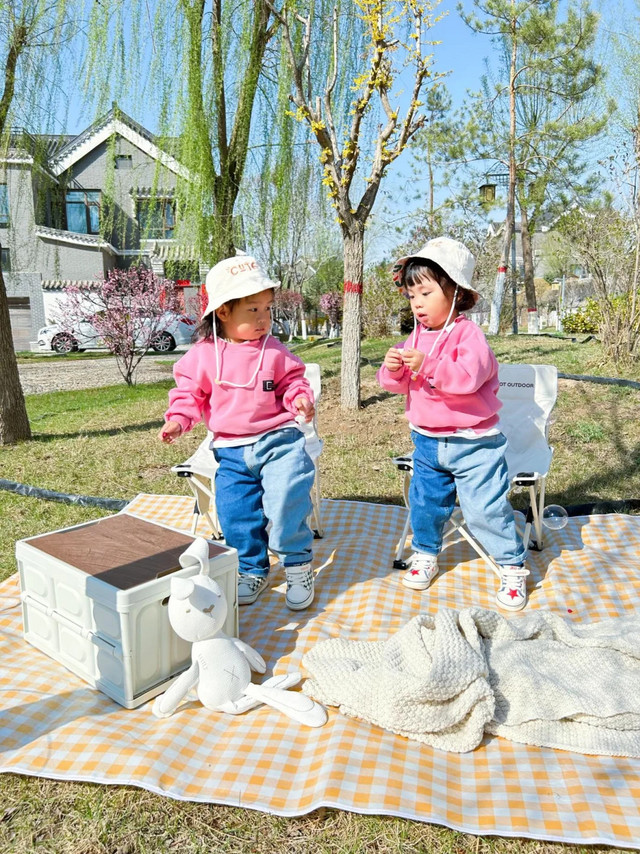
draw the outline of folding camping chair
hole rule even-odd
[[[212,530],[212,537],[220,540],[223,536],[216,509],[215,496],[215,473],[217,465],[210,447],[212,436],[209,432],[193,455],[183,462],[172,467],[171,471],[186,479],[195,499],[191,532],[195,533],[201,514],[206,518]],[[316,538],[322,538],[323,532],[320,504],[321,498],[318,462],[323,446],[323,441],[319,437],[317,431],[317,409],[321,394],[321,375],[319,365],[312,363],[305,366],[305,375],[311,386],[315,398],[316,414],[311,422],[299,424],[305,436],[306,449],[315,466],[315,478],[311,494],[312,502],[312,527]]]
[[[499,368],[499,397],[503,405],[499,412],[500,420],[499,426],[508,441],[506,454],[511,490],[529,492],[529,506],[526,514],[523,538],[525,548],[541,550],[543,546],[542,516],[544,507],[546,481],[554,449],[548,445],[549,416],[555,404],[557,395],[557,368],[551,365],[501,364]],[[452,528],[462,535],[495,572],[500,575],[500,568],[465,527],[460,509],[456,508],[451,520]],[[393,458],[393,463],[404,473],[403,490],[405,504],[409,509],[409,487],[413,469],[413,459],[409,455]],[[396,550],[394,569],[405,569],[406,565],[402,558],[410,525],[408,517]]]

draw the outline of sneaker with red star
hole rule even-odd
[[[524,608],[527,602],[526,578],[530,572],[523,566],[511,566],[507,565],[502,567],[501,583],[496,598],[496,603],[500,609],[514,611],[518,611]]]
[[[438,568],[437,557],[433,555],[419,552],[414,552],[408,562],[408,568],[402,578],[402,584],[410,589],[421,590],[427,589],[437,574]]]

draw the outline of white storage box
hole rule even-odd
[[[189,577],[197,572],[196,567],[182,568],[178,559],[195,538],[178,530],[141,519],[124,511],[114,516],[18,541],[16,551],[21,588],[25,639],[125,707],[134,708],[164,690],[190,664],[191,645],[178,637],[170,626],[167,607],[171,576]],[[228,600],[229,612],[223,631],[232,636],[238,635],[237,586],[237,552],[223,544],[209,543],[209,575],[220,584]]]

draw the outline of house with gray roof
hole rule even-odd
[[[142,264],[161,276],[177,281],[183,288],[185,312],[197,314],[200,287],[209,268],[176,240],[176,182],[189,177],[186,168],[153,135],[115,106],[78,135],[33,135],[18,129],[12,131],[8,147],[0,153],[0,225],[1,263],[8,296],[15,350],[36,349],[37,329],[49,323],[67,284],[89,287],[112,269]]]

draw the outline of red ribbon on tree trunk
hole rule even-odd
[[[344,293],[350,293],[363,294],[363,287],[362,283],[353,282],[348,280],[344,282]]]

